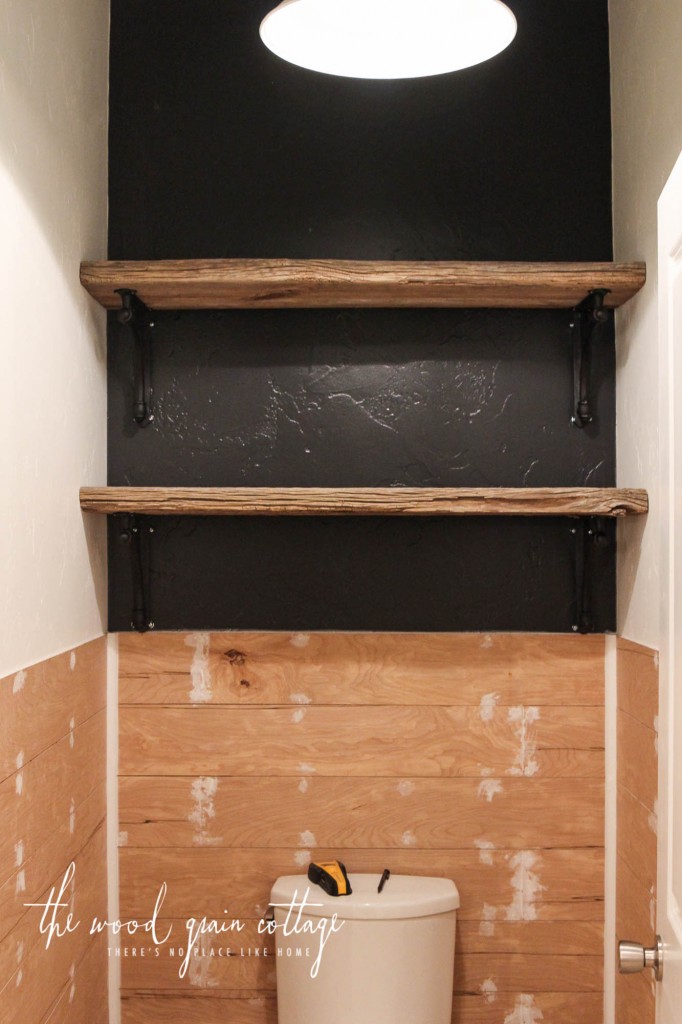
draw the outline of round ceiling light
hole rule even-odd
[[[486,61],[505,49],[514,39],[517,29],[515,16],[502,0],[283,0],[261,23],[260,34],[264,44],[279,57],[303,68],[339,76],[374,79],[395,79],[421,77],[451,72]]]

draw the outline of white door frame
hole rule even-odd
[[[682,531],[682,154],[660,197],[658,207],[658,274],[659,298],[658,311],[660,404],[661,528],[661,619],[658,850],[658,928],[665,945],[665,979],[658,993],[658,1024],[679,1024],[682,1014],[682,536],[677,537],[675,526]]]

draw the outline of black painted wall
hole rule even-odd
[[[257,25],[275,0],[111,0],[110,258],[295,257],[430,259],[595,260],[611,258],[609,66],[607,0],[511,0],[520,32],[510,49],[485,65],[447,76],[404,82],[363,82],[323,76],[289,66],[261,45]],[[594,357],[592,390],[597,419],[585,432],[571,427],[572,371],[569,319],[565,312],[375,311],[236,311],[156,315],[153,425],[141,431],[131,422],[131,345],[123,327],[110,324],[109,475],[110,484],[285,485],[613,485],[615,477],[613,336],[608,330]],[[151,551],[153,618],[157,628],[570,630],[575,620],[574,549],[568,520],[156,520]],[[110,627],[130,628],[129,552],[118,545],[112,523],[110,553]],[[593,596],[596,629],[615,627],[613,546],[603,549]]]

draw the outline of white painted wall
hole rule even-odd
[[[633,520],[621,525],[619,539],[619,634],[658,650],[660,637],[659,530],[658,343],[657,320],[657,200],[682,148],[682,0],[610,0],[613,130],[614,230],[615,258],[621,260],[646,259],[649,279],[642,293],[618,313],[617,426],[618,484],[648,488],[652,506],[647,521]]]
[[[106,384],[104,316],[79,286],[78,273],[80,259],[106,256],[108,52],[109,0],[0,0],[0,677],[103,633],[106,567],[103,523],[85,523],[78,505],[78,486],[105,482]]]

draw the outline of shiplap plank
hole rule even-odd
[[[658,751],[657,734],[626,712],[619,709],[617,719],[618,765],[618,782],[651,812],[655,811],[658,795]]]
[[[90,839],[105,819],[106,808],[105,803],[106,796],[104,783],[100,783],[81,803],[68,812],[61,824],[35,853],[26,859],[21,858],[21,863],[0,888],[0,940],[28,913],[25,904],[37,901],[56,881],[56,866],[70,863]]]
[[[163,915],[174,918],[204,917],[215,919],[228,909],[230,918],[245,919],[261,917],[268,905],[271,886],[278,875],[304,872],[307,855],[292,849],[231,849],[207,847],[191,849],[155,849],[152,857],[146,848],[123,847],[120,851],[120,885],[121,913],[128,918],[148,918],[156,902],[161,880],[167,881],[168,889],[163,906]],[[429,875],[452,878],[457,884],[461,902],[458,920],[482,922],[493,907],[498,921],[504,923],[517,898],[519,851],[508,849],[439,850],[383,849],[347,849],[337,847],[313,849],[309,855],[324,861],[338,856],[351,871],[380,874],[387,865],[396,874]],[[566,922],[581,921],[602,923],[604,850],[593,848],[552,848],[532,851],[532,870],[541,886],[532,902],[528,897],[527,914],[542,922]]]
[[[66,907],[57,912],[57,920],[64,926],[67,914],[72,911],[74,922],[80,920],[81,924],[76,930],[68,932],[45,947],[45,937],[39,935],[40,908],[32,908],[32,920],[20,926],[21,938],[11,933],[2,941],[2,961],[6,962],[6,950],[14,954],[13,970],[1,980],[0,1003],[3,1008],[3,1024],[24,1024],[28,1021],[39,1021],[50,1010],[62,991],[71,981],[71,969],[85,954],[92,940],[89,934],[90,923],[95,916],[102,917],[106,912],[106,846],[104,829],[100,828],[78,859],[72,894]],[[27,942],[31,933],[36,937],[30,947],[23,951],[19,942]]]
[[[26,764],[105,706],[106,668],[106,650],[104,637],[54,657],[0,680],[0,720],[3,730],[3,741],[0,747],[0,782],[17,771],[17,756]]]
[[[658,652],[652,649],[619,638],[617,656],[618,694],[618,706],[648,728],[655,730],[657,726],[659,689]]]
[[[228,994],[220,992],[209,996],[125,993],[122,1002],[122,1024],[235,1024],[277,1024],[276,1000],[272,997],[262,996],[249,999],[230,998]],[[537,993],[530,996],[526,993],[498,993],[491,1002],[481,994],[456,996],[454,1002],[452,1024],[502,1024],[517,1011],[516,1020],[523,1019],[516,1007],[525,1008],[526,1019],[542,1020],[554,1024],[603,1024],[603,998],[601,993]]]
[[[468,706],[573,705],[604,707],[604,637],[524,634],[383,634],[353,633],[164,633],[141,634],[127,633],[120,636],[120,700],[122,704],[295,705],[299,704]]]
[[[651,891],[656,886],[657,860],[656,816],[623,787],[619,785],[618,790],[617,817],[617,847],[619,855],[628,865],[647,891]]]
[[[603,776],[604,710],[596,707],[502,708],[365,707],[360,717],[354,708],[338,707],[239,708],[207,707],[176,708],[125,706],[120,709],[120,772],[125,775],[302,775],[301,764],[309,765],[308,774],[339,776],[459,776],[480,778],[484,769],[492,775]]]
[[[103,779],[105,772],[105,711],[101,710],[86,721],[0,784],[0,820],[4,823],[0,836],[0,882],[4,882],[16,871],[19,843],[22,857],[27,859],[35,854],[54,831],[70,820],[70,816]]]
[[[359,848],[413,846],[419,849],[471,848],[482,837],[498,846],[533,848],[541,835],[544,846],[603,846],[603,782],[596,780],[546,779],[425,779],[413,780],[361,779],[312,778],[304,780],[277,778],[203,778],[161,777],[122,777],[120,785],[120,822],[130,845],[151,847],[214,844],[227,847],[316,846]],[[443,814],[445,807],[452,807],[452,814]]]

